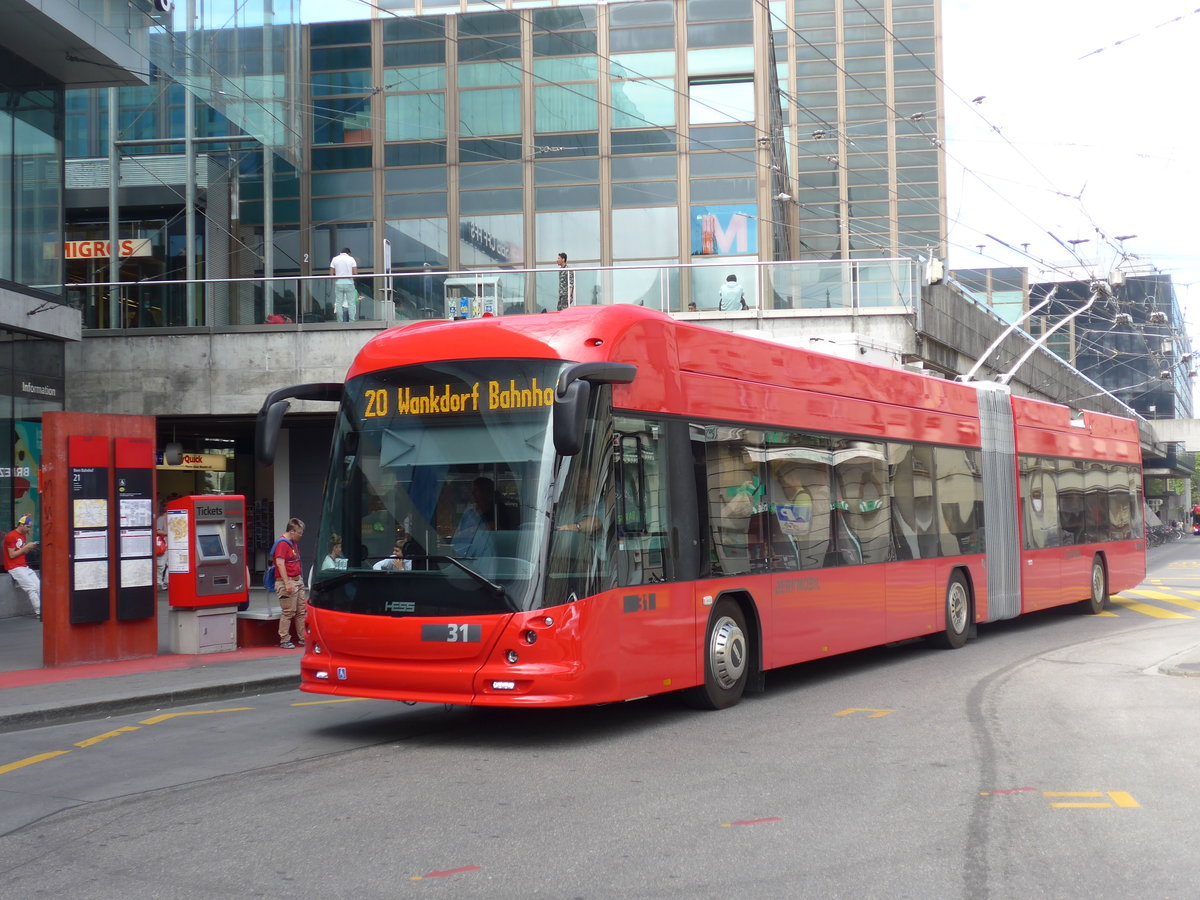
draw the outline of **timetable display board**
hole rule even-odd
[[[153,476],[156,451],[151,440],[142,438],[116,438],[114,443],[117,522],[117,542],[115,555],[117,562],[116,618],[122,621],[153,617],[156,610],[154,543],[154,522],[155,518]]]
[[[111,452],[108,438],[94,435],[71,435],[68,439],[68,467],[71,533],[69,548],[69,620],[72,625],[104,622],[110,618],[110,593],[109,586],[110,552],[108,543],[110,516],[109,487],[111,472]]]

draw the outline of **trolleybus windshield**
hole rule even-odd
[[[562,365],[560,361],[488,360],[443,362],[370,373],[350,380],[339,415],[320,529],[318,559],[339,542],[346,561],[315,569],[311,602],[316,607],[363,614],[405,616],[484,614],[527,609],[539,604],[538,566],[550,521],[555,454],[551,431],[554,386]]]

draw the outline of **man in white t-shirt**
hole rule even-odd
[[[718,309],[726,310],[747,309],[744,300],[744,292],[735,274],[730,274],[720,286]]]
[[[340,253],[331,260],[330,267],[330,275],[335,276],[334,294],[335,306],[339,320],[345,322],[352,321],[355,317],[353,308],[356,304],[357,292],[353,279],[358,273],[358,264],[348,248],[343,248]]]

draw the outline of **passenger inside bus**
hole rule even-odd
[[[451,542],[456,554],[463,557],[474,558],[497,555],[494,532],[498,530],[511,531],[519,528],[519,514],[497,493],[494,481],[486,476],[478,476],[471,483],[471,502],[463,514]]]

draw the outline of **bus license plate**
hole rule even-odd
[[[468,624],[447,623],[449,624],[422,624],[421,641],[428,642],[467,643],[482,642],[482,626],[477,624],[473,625]]]

